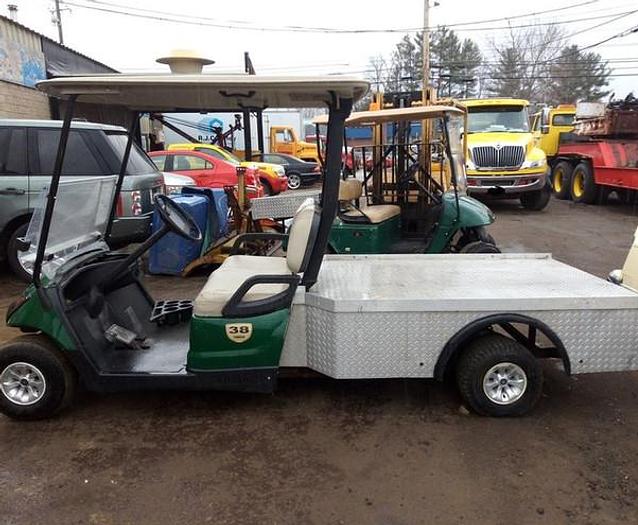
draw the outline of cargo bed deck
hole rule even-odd
[[[638,369],[638,294],[555,260],[546,254],[475,254],[469,255],[448,254],[444,255],[380,255],[326,256],[316,285],[305,294],[300,290],[295,299],[281,366],[306,366],[334,378],[432,377],[436,363],[446,344],[458,333],[473,323],[489,316],[514,314],[544,323],[565,346],[572,372],[579,373]]]

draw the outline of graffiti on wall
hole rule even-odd
[[[30,87],[34,87],[37,82],[46,78],[44,57],[42,53],[38,51],[30,49],[19,42],[13,41],[7,37],[0,30],[0,80],[4,80],[21,84]]]

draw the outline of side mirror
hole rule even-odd
[[[541,128],[541,133],[544,134],[548,134],[550,129],[550,126],[548,125],[542,125]]]

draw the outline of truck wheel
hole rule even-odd
[[[458,362],[456,372],[457,384],[464,401],[478,414],[488,416],[521,416],[530,411],[537,403],[542,393],[543,375],[539,362],[524,345],[499,334],[489,334],[472,341],[462,354]]]
[[[551,195],[551,188],[549,185],[545,185],[542,189],[523,193],[520,198],[520,202],[525,209],[532,211],[541,211],[548,205]]]
[[[75,371],[60,352],[45,336],[39,335],[19,336],[0,347],[0,412],[14,419],[25,420],[43,419],[51,416],[66,406],[72,399],[77,381]]]
[[[580,162],[574,169],[572,176],[571,195],[573,201],[579,203],[592,204],[596,203],[598,196],[599,188],[594,179],[592,169],[588,162]]]
[[[479,241],[470,242],[461,248],[460,253],[468,254],[487,253],[501,253],[497,246],[493,243],[483,241],[479,240]]]
[[[290,190],[295,190],[300,188],[302,184],[302,179],[299,173],[292,172],[288,174],[288,181],[287,185]]]
[[[32,270],[23,266],[19,258],[20,251],[18,250],[17,243],[18,239],[25,236],[28,228],[29,223],[24,223],[17,228],[10,236],[7,245],[7,262],[12,271],[18,278],[24,282],[31,282],[32,278]]]
[[[555,164],[552,170],[552,183],[553,193],[555,197],[561,200],[565,200],[570,198],[571,179],[573,170],[573,166],[567,161],[560,161]]]

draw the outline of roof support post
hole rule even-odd
[[[67,144],[74,112],[77,95],[71,95],[68,100],[66,107],[65,115],[58,145],[52,178],[48,192],[46,206],[44,212],[35,261],[33,269],[33,283],[36,288],[40,290],[41,284],[41,270],[46,248],[50,227],[51,220],[57,195]]]
[[[251,113],[249,109],[244,109],[243,112],[244,146],[244,157],[245,161],[252,161],[252,147],[251,124]]]
[[[111,233],[113,221],[116,213],[117,205],[128,163],[132,146],[137,134],[137,129],[139,125],[139,116],[138,112],[133,112],[128,132],[127,142],[120,167],[114,195],[112,203],[104,240],[106,241]]]
[[[308,266],[303,276],[302,283],[308,291],[316,282],[326,249],[331,228],[337,213],[339,185],[342,160],[341,156],[346,118],[350,115],[353,103],[353,99],[339,99],[335,97],[329,107],[330,111],[327,130],[327,136],[325,173],[322,186],[321,203],[321,218],[319,228]]]

